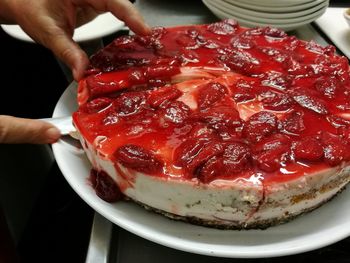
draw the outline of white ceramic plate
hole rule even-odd
[[[90,171],[90,165],[84,153],[63,142],[59,142],[53,145],[53,151],[61,171],[68,182],[81,198],[99,213],[114,223],[127,230],[148,240],[173,248],[193,253],[221,257],[251,258],[283,256],[309,251],[331,244],[345,238],[350,235],[350,189],[346,190],[331,201],[320,208],[308,214],[302,216],[288,223],[263,230],[238,231],[213,229],[170,220],[160,215],[147,211],[141,207],[129,202],[119,202],[112,204],[105,202],[96,196],[87,179]],[[76,109],[76,86],[73,82],[67,89],[57,103],[53,116],[57,117],[67,115]]]
[[[295,29],[306,24],[308,24],[314,21],[315,20],[325,12],[327,8],[322,9],[322,12],[319,12],[317,16],[312,18],[295,23],[270,23],[272,22],[267,23],[259,21],[255,21],[248,19],[242,17],[242,16],[238,15],[234,15],[230,14],[225,11],[220,9],[215,6],[213,6],[212,2],[207,0],[202,0],[203,3],[212,11],[214,15],[221,19],[232,18],[236,19],[240,24],[244,26],[251,27],[262,26],[262,27],[266,26],[275,27],[281,29],[285,31],[290,31]]]
[[[321,5],[317,7],[315,11],[309,14],[301,16],[295,17],[283,17],[285,18],[270,16],[272,17],[261,16],[247,12],[247,10],[242,8],[234,7],[226,3],[219,0],[209,0],[211,1],[206,1],[208,5],[210,5],[215,8],[219,9],[228,14],[235,17],[235,16],[254,22],[268,24],[286,24],[299,23],[304,21],[308,21],[317,18],[325,12],[329,2],[326,2]],[[256,13],[258,12],[253,12]]]
[[[304,4],[311,2],[315,0],[229,0],[231,1],[235,1],[262,6],[282,6],[286,7]]]
[[[77,42],[82,42],[100,38],[107,35],[111,34],[123,28],[125,23],[116,18],[110,13],[105,13],[98,16],[93,20],[77,28],[74,33],[73,39]],[[1,25],[4,31],[11,36],[20,40],[30,42],[34,42],[34,40],[27,35],[21,28],[20,26],[16,25]]]
[[[223,0],[226,2],[233,5],[252,10],[261,12],[278,13],[282,13],[295,12],[308,9],[318,5],[329,0],[316,0],[303,4],[296,5],[290,6],[264,6],[256,4],[253,4],[249,2],[233,0]]]
[[[238,5],[228,3],[223,0],[212,0],[210,1],[214,6],[214,4],[218,7],[220,6],[229,13],[234,14],[238,14],[245,15],[251,18],[259,19],[264,18],[270,20],[287,20],[290,22],[298,22],[294,20],[305,20],[309,18],[314,17],[318,11],[322,9],[327,7],[329,3],[328,1],[321,2],[321,3],[310,8],[301,10],[296,12],[284,12],[274,13],[263,11],[257,11],[246,8],[239,7]]]

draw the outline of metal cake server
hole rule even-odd
[[[44,118],[39,120],[41,120],[50,123],[55,126],[60,130],[62,137],[61,135],[60,141],[62,141],[71,145],[77,148],[81,149],[81,145],[79,139],[76,129],[73,124],[71,116],[64,116],[62,117]]]
[[[62,135],[69,135],[75,138],[77,138],[73,135],[76,134],[76,129],[73,124],[71,116],[65,116],[63,117],[44,118],[39,120],[41,120],[49,123],[57,127],[60,131]]]

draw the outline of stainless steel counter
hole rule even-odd
[[[147,23],[151,26],[169,26],[189,24],[200,24],[213,22],[218,20],[204,5],[200,0],[185,0],[187,1],[171,0],[164,1],[158,0],[137,0],[135,5],[144,17]]]
[[[336,262],[350,262],[350,255],[344,250],[338,249],[339,244],[319,250],[298,255],[281,258],[267,259],[257,259],[253,260],[216,258],[188,253],[176,250],[159,245],[136,236],[114,225],[96,213],[94,220],[86,263],[112,263],[149,262],[156,263],[189,261],[200,262],[287,262],[307,262],[311,260],[316,260],[320,262],[328,262],[327,258],[332,258]],[[152,26],[171,26],[185,24],[195,24],[208,23],[219,20],[199,1],[186,0],[186,2],[170,0],[166,1],[156,0],[137,0],[136,5],[143,15],[147,23]],[[306,25],[288,33],[301,39],[308,40],[314,40],[322,45],[328,45],[329,43],[315,28],[313,25]],[[340,247],[348,247],[350,241],[347,239],[340,244]]]

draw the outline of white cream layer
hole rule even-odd
[[[337,167],[322,170],[316,173],[310,174],[291,181],[264,186],[258,176],[249,180],[237,180],[233,181],[221,180],[216,180],[208,184],[203,184],[196,179],[188,180],[151,176],[120,166],[117,170],[113,162],[98,154],[96,147],[81,139],[86,153],[94,168],[107,172],[119,186],[123,193],[129,198],[153,208],[176,215],[186,217],[193,217],[219,225],[243,228],[247,228],[265,224],[271,221],[284,221],[299,214],[316,207],[330,199],[350,181],[350,166],[341,168]]]

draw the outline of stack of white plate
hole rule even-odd
[[[205,5],[218,17],[221,19],[230,18],[234,18],[242,25],[250,27],[261,26],[267,26],[279,28],[286,31],[292,30],[309,23],[315,20],[325,12],[329,4],[329,0],[202,0]]]

